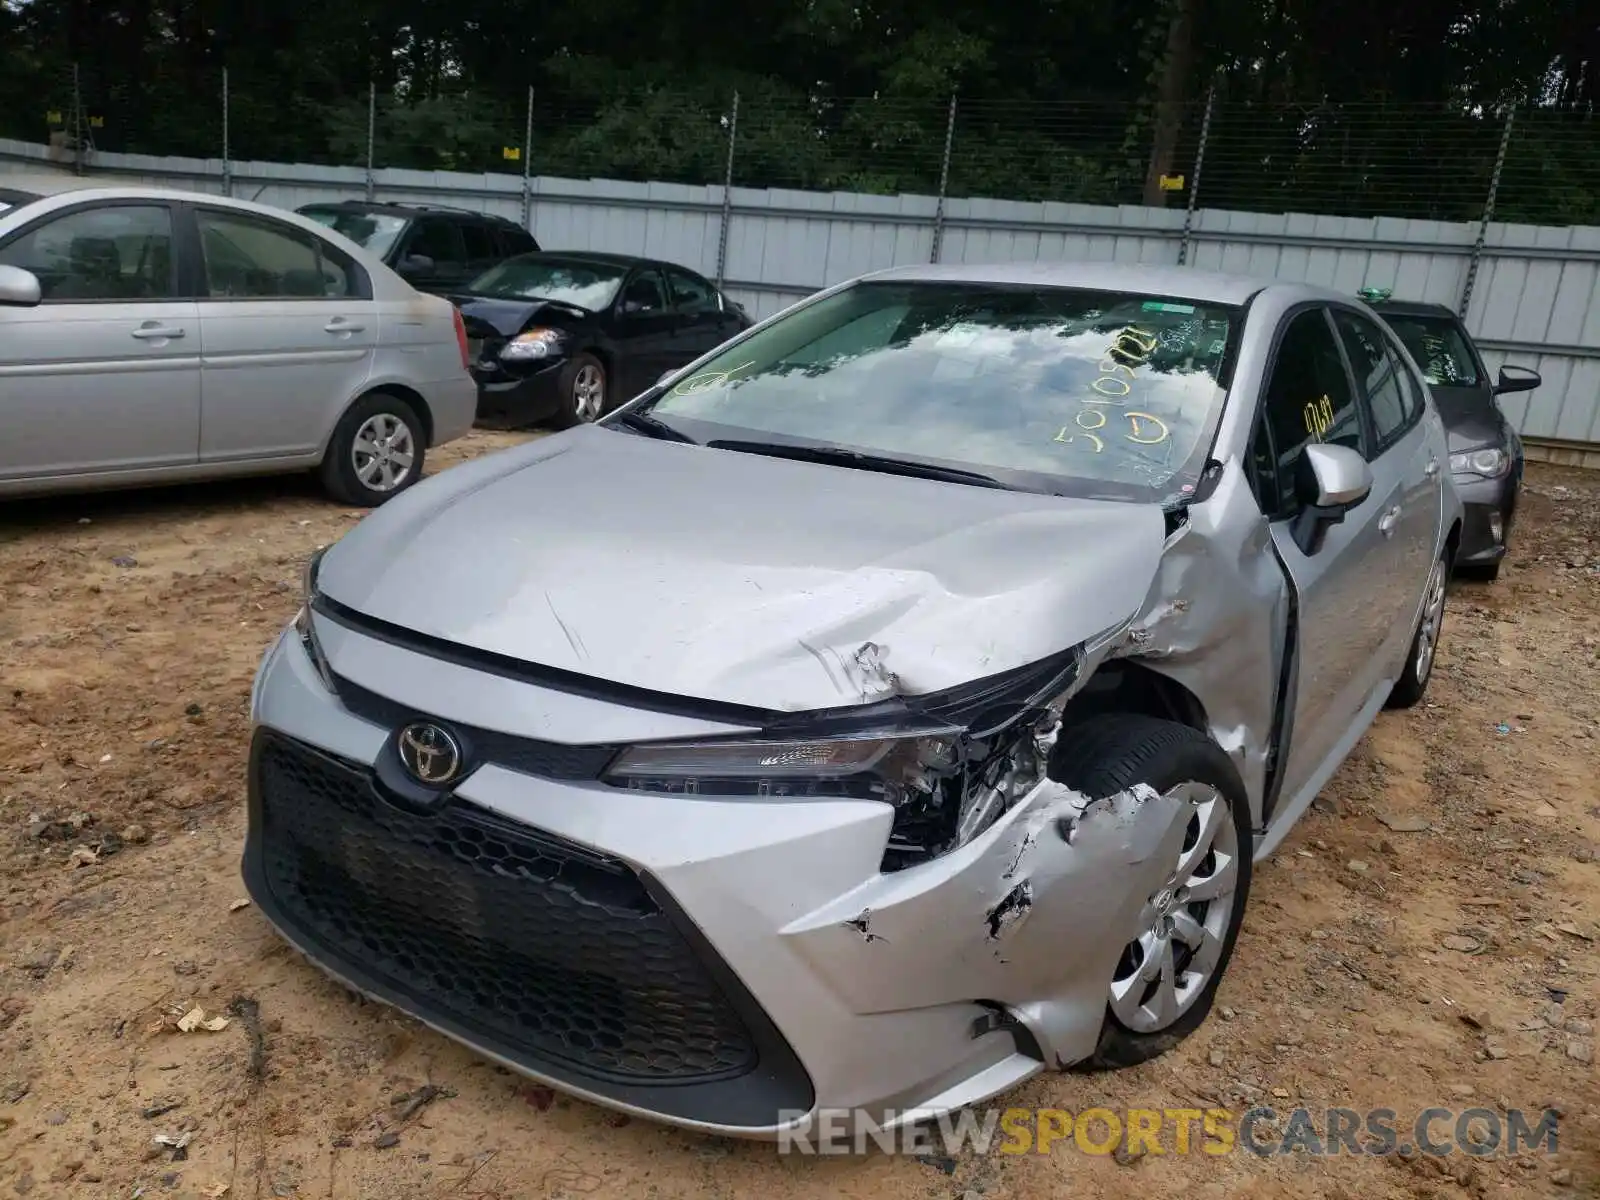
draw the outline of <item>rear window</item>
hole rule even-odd
[[[306,206],[298,210],[300,214],[334,230],[380,258],[385,255],[409,223],[406,218],[391,214],[333,207]]]
[[[1470,387],[1479,385],[1480,380],[1473,356],[1458,325],[1452,320],[1442,317],[1386,315],[1385,319],[1415,360],[1430,385],[1450,387]]]

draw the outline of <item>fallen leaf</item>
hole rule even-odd
[[[1484,948],[1482,942],[1475,938],[1459,935],[1447,935],[1441,939],[1440,944],[1443,948],[1467,954],[1477,954]]]
[[[251,905],[251,901],[247,898],[240,898],[233,901],[229,907],[229,912],[237,912]]]
[[[203,1008],[197,1006],[188,1011],[177,1023],[177,1027],[180,1032],[189,1033],[202,1029],[212,1032],[218,1032],[226,1028],[230,1022],[229,1018],[222,1016],[207,1017]]]

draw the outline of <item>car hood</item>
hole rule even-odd
[[[449,298],[460,309],[469,337],[478,338],[511,337],[519,333],[535,318],[551,324],[570,325],[580,319],[580,310],[539,299],[506,299],[457,294]]]
[[[585,426],[450,469],[391,500],[344,537],[324,558],[317,583],[323,595],[361,614],[460,645],[652,691],[781,711],[804,711],[940,690],[1037,661],[1133,618],[1147,597],[1163,552],[1166,521],[1160,506],[1067,499],[736,453]]]
[[[1492,395],[1486,388],[1471,388],[1435,386],[1430,389],[1447,432],[1450,450],[1456,452],[1504,442],[1507,435],[1507,423]]]

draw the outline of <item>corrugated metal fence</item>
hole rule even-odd
[[[1505,398],[1505,410],[1542,457],[1600,467],[1600,227],[1554,227],[1196,210],[851,194],[435,172],[236,162],[217,160],[95,154],[88,173],[233,195],[291,209],[316,200],[364,196],[370,186],[377,199],[458,205],[526,221],[546,247],[600,249],[658,256],[724,279],[728,290],[762,317],[830,283],[870,270],[909,263],[1077,260],[1172,263],[1319,283],[1351,292],[1366,286],[1391,287],[1396,297],[1457,305],[1469,295],[1467,322],[1495,371],[1503,361],[1532,366],[1544,375],[1542,389]],[[0,170],[63,169],[45,146],[0,139]]]

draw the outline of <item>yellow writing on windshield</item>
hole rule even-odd
[[[722,385],[734,375],[754,365],[753,360],[728,370],[701,373],[684,380],[673,387],[672,394],[686,396],[700,393]]]

